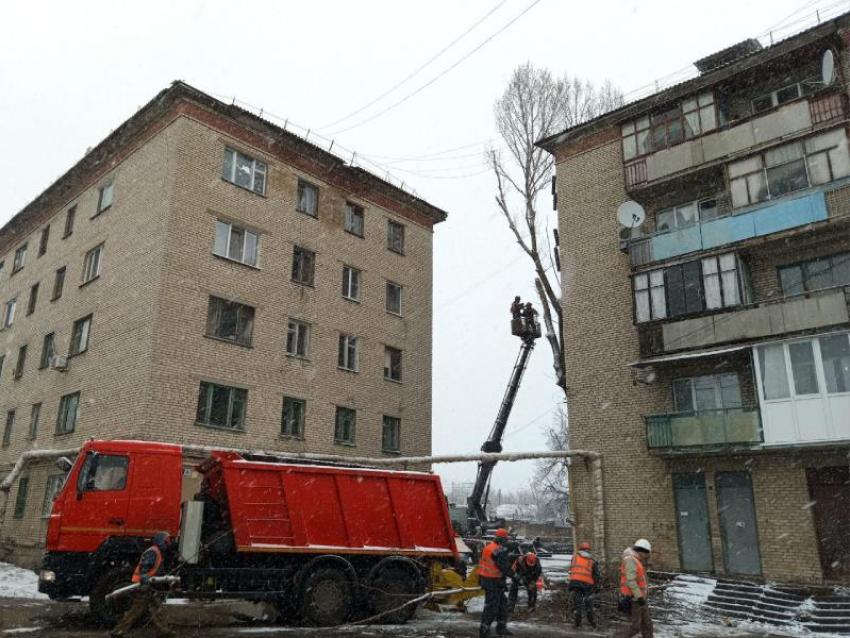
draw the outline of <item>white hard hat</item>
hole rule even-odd
[[[638,539],[634,544],[634,548],[644,550],[651,553],[651,545],[649,541],[645,539]]]

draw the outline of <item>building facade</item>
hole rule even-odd
[[[539,142],[556,157],[571,447],[602,452],[604,467],[605,535],[609,563],[618,562],[620,551],[641,536],[652,540],[656,568],[785,582],[844,583],[850,581],[850,476],[850,153],[848,149],[848,83],[850,79],[850,19],[845,15],[765,48],[753,39],[697,61],[699,76]],[[581,464],[572,465],[572,496],[580,538],[594,537],[590,475]],[[624,228],[616,215],[624,202],[635,202],[644,211]]]
[[[125,438],[230,447],[366,456],[431,453],[432,225],[446,219],[444,211],[254,115],[178,82],[159,94],[0,230],[0,301],[4,315],[0,341],[0,399],[3,421],[0,476],[28,449],[73,448],[89,438]],[[0,542],[5,553],[24,563],[38,562],[51,500],[63,477],[55,467],[31,467],[11,490]]]

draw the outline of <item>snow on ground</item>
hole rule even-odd
[[[544,572],[544,576],[553,583],[567,582],[569,570],[572,554],[554,554],[549,557],[541,557],[540,562]]]
[[[38,592],[38,577],[35,572],[19,568],[13,565],[6,563],[0,563],[0,597],[15,598],[47,599],[47,596]]]
[[[714,589],[717,581],[714,579],[688,575],[681,575],[676,577],[665,591],[665,603],[674,605],[679,604],[686,605],[693,608],[702,605],[708,598]]]

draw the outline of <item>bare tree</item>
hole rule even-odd
[[[569,459],[542,459],[537,462],[534,478],[534,483],[541,499],[547,504],[546,508],[557,512],[564,518],[568,517],[569,491],[569,485],[567,472]],[[544,431],[547,448],[551,450],[568,450],[568,421],[563,406],[559,405],[552,417],[552,422]]]
[[[497,125],[507,149],[505,155],[499,150],[488,150],[487,158],[497,180],[496,202],[517,242],[533,263],[536,289],[540,298],[547,339],[552,349],[556,384],[566,393],[565,367],[559,273],[553,262],[549,228],[549,216],[538,211],[537,198],[550,182],[554,167],[553,156],[534,144],[540,139],[591,118],[622,103],[622,94],[609,83],[597,88],[590,82],[566,76],[555,78],[549,72],[526,63],[515,70],[506,90],[494,107]]]

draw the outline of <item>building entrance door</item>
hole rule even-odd
[[[673,481],[677,519],[681,569],[688,571],[710,572],[714,569],[709,520],[704,476],[701,472],[692,474],[673,474]]]
[[[844,583],[850,582],[850,467],[840,466],[838,467],[812,468],[807,470],[807,475],[810,497],[813,503],[812,507],[824,579]]]
[[[725,568],[728,573],[747,575],[757,575],[761,573],[760,551],[751,479],[749,472],[718,472],[715,476],[718,508],[723,546]]]

